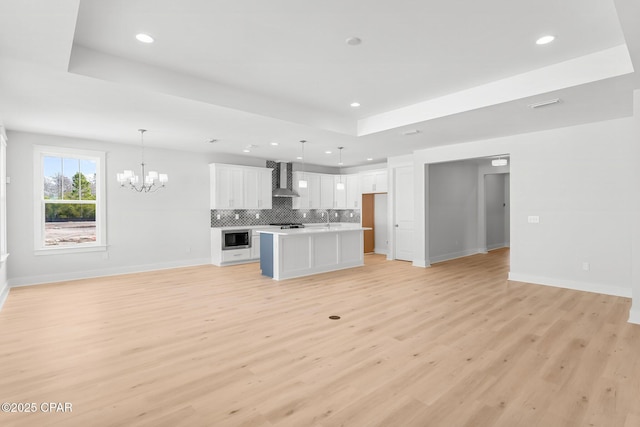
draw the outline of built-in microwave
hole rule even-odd
[[[251,230],[222,230],[222,250],[240,249],[247,248],[251,247]]]

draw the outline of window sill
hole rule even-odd
[[[70,247],[61,247],[41,249],[36,249],[34,254],[38,256],[43,255],[49,255],[70,254],[75,253],[98,252],[102,252],[107,251],[107,245],[92,245],[94,246]]]

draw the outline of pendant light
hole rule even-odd
[[[337,190],[343,190],[345,189],[345,185],[342,181],[341,165],[342,166],[343,165],[342,158],[342,151],[344,147],[342,146],[338,147],[339,151],[339,164],[338,162],[339,168],[339,182],[337,182],[336,187]]]
[[[304,171],[305,169],[304,164],[305,166],[304,149],[304,145],[306,142],[306,140],[301,140],[300,142],[301,144],[302,150],[302,177],[303,178],[298,181],[298,187],[301,188],[307,188],[307,182],[305,178]]]
[[[154,171],[149,171],[145,176],[144,147],[144,143],[143,136],[147,129],[139,129],[141,137],[141,145],[142,149],[141,160],[141,172],[140,176],[136,175],[132,170],[125,170],[121,173],[117,173],[117,180],[121,187],[128,187],[137,192],[154,192],[161,188],[165,187],[168,180],[168,175]]]

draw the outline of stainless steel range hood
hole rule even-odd
[[[278,187],[273,192],[272,197],[287,197],[291,198],[300,196],[293,190],[287,188],[288,176],[288,163],[282,162],[278,163],[279,175],[279,183]]]

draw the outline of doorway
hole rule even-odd
[[[362,195],[362,226],[372,229],[364,231],[364,253],[368,253],[387,254],[388,250],[387,221],[387,193],[368,193]]]
[[[485,219],[486,247],[487,251],[510,246],[510,213],[509,198],[510,176],[507,172],[499,174],[488,174],[484,175],[485,185]]]

